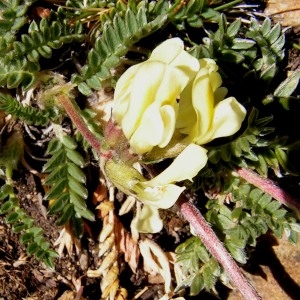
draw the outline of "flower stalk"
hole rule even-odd
[[[282,189],[278,186],[272,181],[270,179],[261,177],[260,175],[249,169],[244,168],[240,168],[236,170],[236,171],[238,175],[249,183],[255,186],[271,196],[278,201],[284,205],[295,211],[298,216],[300,213],[300,204],[299,200],[288,193]]]
[[[184,217],[194,228],[198,236],[212,255],[222,266],[229,276],[232,282],[239,290],[243,296],[247,300],[257,300],[262,299],[257,292],[243,274],[241,270],[225,248],[212,229],[208,223],[200,212],[194,205],[185,198],[181,196],[176,203],[176,205],[181,213]]]
[[[101,143],[98,139],[88,128],[86,124],[80,114],[80,110],[76,103],[71,99],[64,95],[59,96],[59,100],[61,104],[64,108],[68,115],[79,131],[83,136],[87,142],[91,145],[92,148],[96,150],[100,158],[101,157],[109,158],[111,155],[103,152],[102,150],[101,152]]]

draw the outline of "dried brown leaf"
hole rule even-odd
[[[99,242],[102,243],[113,233],[114,228],[114,224],[110,223],[109,224],[108,218],[105,218],[103,223],[103,227],[100,233],[99,238]]]
[[[61,257],[65,248],[70,256],[73,254],[73,247],[75,246],[76,253],[79,254],[79,253],[81,249],[81,244],[80,240],[75,237],[71,229],[69,224],[66,224],[64,228],[62,229],[58,238],[54,243],[54,246],[59,248],[58,249],[57,251],[60,257]]]
[[[122,205],[119,211],[119,214],[120,216],[125,214],[127,213],[132,209],[136,202],[136,198],[132,196],[128,196]]]
[[[104,275],[107,271],[114,263],[117,259],[117,252],[116,250],[112,250],[103,260],[99,268],[98,267],[98,272],[102,275]]]
[[[141,254],[144,260],[144,270],[150,274],[151,276],[160,275],[162,276],[165,288],[165,292],[168,293],[170,292],[172,287],[171,282],[171,274],[169,262],[168,257],[158,244],[148,239],[139,242]]]
[[[119,287],[119,282],[118,277],[119,273],[119,269],[116,265],[112,267],[103,278],[101,281],[100,285],[102,292],[102,297],[105,298],[109,295],[111,295],[115,296]]]
[[[118,251],[124,254],[124,258],[125,262],[127,262],[131,269],[134,273],[136,272],[140,255],[139,247],[137,241],[132,238],[131,235],[124,227],[115,215],[115,224],[114,229],[116,244]]]
[[[66,291],[57,299],[60,300],[82,300],[85,298],[79,297],[78,299],[77,294],[78,293],[71,291]]]
[[[119,288],[118,292],[115,299],[118,300],[123,300],[127,299],[128,295],[128,293],[126,289],[124,288]]]
[[[109,201],[103,201],[105,202],[101,202],[96,208],[98,211],[98,217],[101,218],[105,218],[109,213],[111,211],[114,209],[114,205],[113,202]]]
[[[115,242],[115,238],[114,235],[112,235],[108,237],[104,242],[99,244],[99,252],[98,256],[101,257],[107,252],[111,249],[113,248]]]
[[[105,179],[101,178],[100,177],[100,182],[98,186],[94,192],[93,195],[93,202],[96,206],[99,203],[105,201],[103,200],[108,200],[108,194],[107,187],[105,183]]]

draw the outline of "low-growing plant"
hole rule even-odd
[[[156,271],[164,278],[165,300],[186,292],[196,296],[203,290],[214,291],[217,280],[229,286],[230,281],[246,299],[260,299],[259,294],[244,277],[236,263],[245,264],[259,237],[269,232],[280,238],[285,234],[293,244],[298,240],[300,202],[275,184],[281,178],[298,178],[300,170],[294,159],[299,153],[299,132],[284,125],[278,110],[288,118],[298,113],[288,108],[299,99],[296,89],[299,82],[300,72],[295,70],[289,75],[279,72],[286,64],[286,35],[279,24],[273,24],[269,18],[236,5],[242,1],[207,1],[201,0],[179,1],[83,1],[49,2],[45,8],[39,7],[38,1],[4,0],[0,2],[0,107],[1,117],[0,166],[2,186],[0,192],[0,213],[27,248],[27,253],[54,269],[57,254],[43,232],[22,206],[15,189],[14,172],[23,166],[28,167],[24,153],[34,147],[31,131],[44,132],[39,142],[46,147],[39,155],[47,158],[45,163],[39,171],[49,214],[56,217],[57,231],[68,228],[78,240],[84,235],[84,225],[88,222],[103,222],[98,244],[103,262],[96,271],[87,271],[90,277],[101,277],[102,299],[120,299],[128,294],[119,277],[121,270],[118,254],[135,273],[142,257],[145,264],[144,272]],[[150,233],[166,232],[166,219],[172,205],[190,225],[190,231],[184,239],[180,237],[178,246],[173,248],[174,266],[171,277],[171,260],[158,245],[148,239]],[[91,199],[94,191],[86,175],[96,164],[100,175],[92,181],[107,190],[106,200],[97,206]],[[134,211],[130,226],[122,223],[118,215]],[[114,203],[117,189],[122,205]],[[231,17],[233,6],[241,18]],[[251,17],[244,13],[245,9],[251,12]],[[128,253],[134,248],[132,259]],[[231,97],[224,99],[227,91]]]

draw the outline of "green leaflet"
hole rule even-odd
[[[190,295],[196,295],[200,293],[204,289],[209,291],[213,289],[217,279],[219,278],[221,281],[225,283],[222,279],[223,272],[220,267],[216,260],[209,254],[199,238],[197,237],[193,237],[188,239],[176,248],[176,260],[175,264],[176,268],[179,268],[182,273],[180,277],[182,281],[178,282],[175,291],[178,291],[186,287],[190,287]],[[226,278],[223,276],[224,280]]]
[[[20,238],[20,242],[26,246],[28,254],[34,254],[35,258],[43,261],[47,267],[54,269],[54,259],[59,256],[56,252],[50,249],[50,243],[43,237],[43,228],[34,225],[34,219],[27,215],[26,211],[22,209],[19,205],[19,201],[14,194],[12,186],[6,184],[1,187],[0,191],[1,199],[6,200],[0,207],[0,214],[6,214],[5,222],[12,225],[13,232],[17,233],[21,233]]]
[[[24,1],[20,0],[18,1],[1,1],[0,6],[1,13],[0,24],[0,35],[8,31],[15,33],[27,22],[27,18],[25,15],[29,6],[35,1]]]
[[[88,192],[85,186],[86,177],[81,168],[85,165],[85,161],[82,155],[76,150],[77,144],[73,138],[65,134],[60,132],[57,138],[55,138],[49,143],[47,152],[52,155],[43,168],[44,172],[49,173],[44,183],[44,184],[50,188],[46,194],[45,198],[48,200],[53,200],[49,208],[49,214],[59,214],[57,225],[62,225],[67,222],[71,222],[71,227],[78,233],[83,231],[78,230],[83,226],[78,223],[82,222],[81,218],[85,218],[92,221],[94,220],[94,214],[88,210],[86,203],[86,199],[88,196]]]
[[[299,83],[300,77],[300,71],[295,71],[278,86],[274,92],[274,96],[277,97],[288,97],[294,92],[297,87]]]
[[[125,14],[116,14],[113,18],[111,23],[104,27],[102,34],[96,39],[94,48],[92,48],[88,54],[86,65],[82,69],[81,74],[74,74],[72,77],[72,82],[78,84],[78,87],[81,93],[88,96],[92,94],[92,89],[101,89],[103,81],[111,80],[113,77],[111,70],[119,65],[121,57],[125,55],[130,47],[140,39],[158,30],[167,20],[167,16],[159,16],[152,21],[148,21],[145,8],[144,6],[140,6],[136,14],[130,9],[126,10]]]
[[[67,43],[82,41],[84,37],[82,33],[82,26],[80,22],[77,22],[73,27],[68,19],[59,19],[58,14],[52,12],[52,19],[50,22],[45,18],[42,19],[39,25],[34,21],[31,22],[27,34],[25,33],[20,36],[19,40],[13,40],[10,47],[6,47],[8,35],[0,36],[0,48],[4,49],[0,62],[0,85],[4,85],[11,89],[21,85],[25,90],[30,88],[36,83],[38,72],[40,68],[40,57],[50,59],[53,53],[52,49],[56,49],[60,48]],[[27,9],[23,11],[19,11],[18,14],[25,13]],[[25,24],[20,23],[17,25],[21,26]],[[1,21],[0,23],[0,35],[1,33]],[[26,8],[30,5],[27,2]],[[3,45],[1,48],[1,40]]]

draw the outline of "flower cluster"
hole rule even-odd
[[[226,88],[221,87],[222,80],[215,61],[211,59],[202,59],[198,60],[185,51],[183,42],[178,38],[173,38],[164,42],[154,49],[149,59],[128,69],[121,77],[117,83],[115,91],[113,115],[129,142],[132,152],[141,155],[148,153],[155,147],[164,148],[169,144],[177,131],[181,134],[182,140],[187,146],[166,170],[150,181],[143,180],[134,185],[133,189],[138,198],[144,204],[137,223],[138,230],[142,232],[157,232],[163,227],[158,214],[158,208],[170,208],[176,201],[184,188],[174,184],[187,179],[191,180],[207,163],[206,150],[200,146],[207,143],[216,138],[230,136],[239,130],[246,114],[245,108],[233,97],[225,98],[227,92]]]

